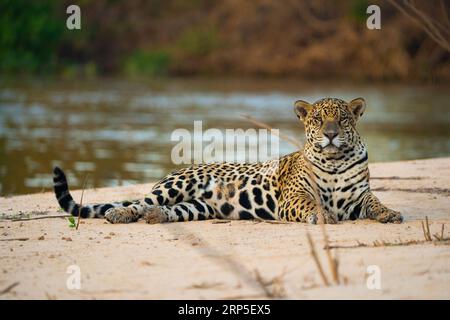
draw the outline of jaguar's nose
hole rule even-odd
[[[335,131],[325,131],[324,134],[330,141],[330,142],[339,134]]]
[[[324,126],[323,130],[323,134],[330,140],[330,143],[338,134],[338,127],[336,121],[327,121]]]

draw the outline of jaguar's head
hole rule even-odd
[[[328,156],[334,156],[339,155],[342,151],[350,148],[360,141],[358,132],[356,130],[356,122],[362,115],[365,109],[366,104],[363,98],[358,98],[353,100],[348,103],[340,99],[334,98],[324,98],[312,104],[301,100],[295,101],[295,112],[299,119],[304,123],[307,141],[314,150]]]

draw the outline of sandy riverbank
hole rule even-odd
[[[25,221],[9,221],[4,219],[20,214],[24,216],[56,215],[61,213],[52,193],[47,193],[0,198],[0,299],[98,299],[121,298],[165,299],[174,298],[188,299],[209,298],[267,298],[267,292],[291,299],[325,298],[350,299],[431,298],[450,299],[450,247],[448,241],[425,242],[420,222],[427,215],[430,220],[431,234],[440,233],[441,225],[445,224],[444,237],[450,237],[450,158],[371,164],[372,188],[381,200],[391,207],[402,212],[407,220],[402,224],[384,225],[369,221],[344,222],[326,227],[331,245],[341,247],[331,250],[338,253],[341,284],[324,287],[310,253],[306,237],[308,231],[314,240],[326,272],[330,274],[325,254],[321,227],[302,224],[273,224],[250,221],[235,221],[223,223],[212,221],[150,225],[139,223],[124,225],[112,225],[98,219],[84,220],[78,230],[71,229],[66,218],[59,218]],[[84,203],[141,198],[152,184],[84,191]],[[381,273],[381,290],[368,290],[366,283],[366,272],[369,265],[379,266]],[[66,285],[69,265],[78,265],[81,271],[81,289],[69,290]],[[410,245],[373,246],[374,241],[393,243],[420,240]],[[263,287],[255,274],[255,269],[266,281],[278,277],[274,285]],[[74,199],[80,199],[81,191],[73,191]],[[370,246],[357,246],[358,242]]]

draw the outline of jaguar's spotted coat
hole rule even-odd
[[[303,151],[294,152],[279,159],[263,163],[248,164],[219,163],[198,165],[182,169],[168,175],[156,184],[150,194],[144,200],[80,206],[75,203],[69,192],[66,178],[62,170],[56,167],[54,171],[54,188],[59,204],[66,211],[78,216],[79,209],[82,217],[105,217],[110,223],[128,223],[143,218],[152,223],[198,220],[214,218],[237,219],[270,219],[314,223],[319,220],[319,211],[323,213],[325,223],[335,223],[339,220],[368,218],[383,222],[402,222],[401,214],[384,206],[370,191],[367,150],[356,130],[356,122],[365,110],[365,102],[362,98],[355,99],[348,103],[340,99],[326,98],[311,104],[300,100],[295,103],[295,111],[299,119],[304,123],[307,140]]]

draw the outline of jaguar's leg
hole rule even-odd
[[[286,199],[284,199],[280,205],[279,218],[286,221],[305,222],[312,224],[316,224],[322,220],[321,215],[323,215],[323,223],[333,224],[337,223],[337,216],[327,211],[319,206],[317,201],[310,194],[306,192],[299,192],[294,195],[292,195]]]
[[[105,219],[111,223],[127,223],[136,222],[150,206],[143,201],[138,201],[140,202],[124,207],[116,207],[108,209],[105,213]]]
[[[164,183],[165,180],[161,180],[153,189],[151,193],[145,197],[145,199],[126,207],[119,206],[110,209],[105,212],[105,216],[106,220],[112,223],[128,223],[136,221],[145,215],[155,217],[151,219],[162,219],[162,217],[158,218],[158,211],[166,212],[166,213],[170,212],[169,208],[176,204],[191,200],[193,195],[192,191],[197,192],[197,188],[183,188],[183,183],[174,184],[170,183]],[[163,221],[172,221],[169,213],[168,219]]]
[[[362,208],[365,213],[367,218],[371,219],[376,220],[382,223],[400,223],[403,221],[403,217],[401,213],[388,208],[380,202],[380,201],[372,192],[368,191],[363,197],[362,202]]]
[[[213,207],[206,202],[201,199],[194,199],[184,202],[178,203],[174,205],[152,206],[144,212],[143,217],[147,222],[152,224],[156,223],[169,222],[176,222],[198,220],[212,219],[215,218],[215,211]]]

